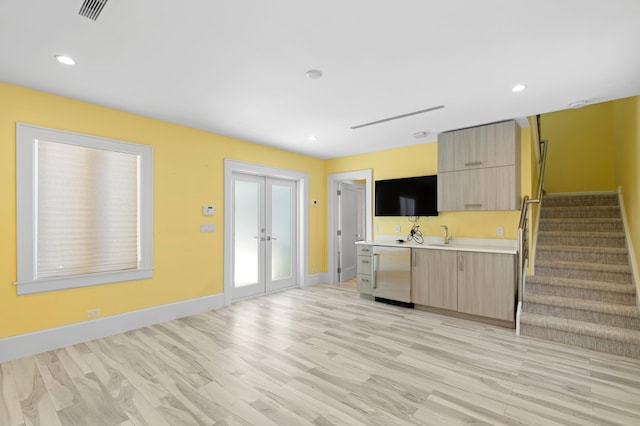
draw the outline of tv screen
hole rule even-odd
[[[384,180],[379,180],[375,182],[375,216],[438,216],[437,203],[437,175],[426,176]]]

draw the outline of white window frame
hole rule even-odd
[[[151,146],[114,140],[88,135],[41,127],[20,123],[16,123],[16,171],[17,277],[16,285],[18,295],[28,294],[151,278],[153,269],[152,264],[153,212],[153,150]],[[138,269],[129,270],[40,279],[36,277],[37,217],[37,166],[36,161],[38,140],[62,143],[91,148],[140,155],[140,261]]]

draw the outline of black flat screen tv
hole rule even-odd
[[[437,175],[431,175],[425,176],[375,181],[375,216],[438,216],[437,203]]]

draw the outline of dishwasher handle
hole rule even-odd
[[[374,291],[377,287],[377,278],[378,262],[378,258],[379,254],[378,253],[374,253],[372,257],[373,261],[372,274],[372,288]]]

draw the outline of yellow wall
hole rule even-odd
[[[2,241],[0,260],[0,338],[86,320],[86,310],[98,308],[106,316],[223,292],[223,159],[227,158],[305,172],[309,174],[309,200],[316,199],[325,206],[325,161],[172,124],[0,82],[0,216],[0,234]],[[154,271],[152,279],[16,297],[14,282],[16,277],[15,178],[15,122],[25,123],[154,146]],[[326,271],[326,208],[309,207],[309,270]],[[211,218],[202,216],[201,209],[206,203],[216,206],[216,214]],[[199,223],[215,223],[216,233],[199,233]]]
[[[640,175],[638,171],[640,167],[640,96],[624,99],[613,102],[615,153],[615,172],[616,183],[620,188],[623,198],[626,216],[628,223],[631,240],[634,251],[636,265],[640,265]]]
[[[613,145],[613,102],[607,102],[576,109],[570,109],[541,115],[541,139],[549,139],[549,147],[544,185],[545,191],[550,193],[600,191],[610,191],[616,189],[615,178],[615,165]]]
[[[346,172],[365,169],[372,169],[374,180],[435,174],[437,173],[437,142],[427,143],[328,160],[326,170],[328,174]],[[451,234],[455,237],[474,238],[497,238],[516,239],[519,211],[511,211],[505,212],[492,211],[488,212],[444,212],[435,217],[421,217],[419,223],[424,236],[443,236],[443,231],[439,225],[447,225]],[[390,235],[395,234],[404,239],[413,225],[406,217],[374,217],[374,225],[378,225],[378,234]],[[522,196],[531,194],[530,160],[531,152],[531,134],[529,128],[523,128],[521,132],[522,171],[521,176]],[[499,226],[504,227],[504,237],[498,237],[495,230]],[[397,234],[395,230],[396,225],[401,225],[401,231]]]

